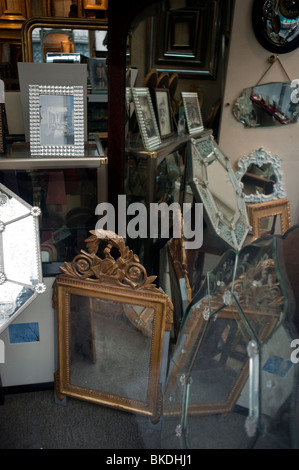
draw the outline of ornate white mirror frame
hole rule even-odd
[[[286,194],[284,186],[283,175],[281,168],[282,159],[277,155],[272,156],[270,152],[266,151],[262,148],[260,148],[253,152],[248,156],[244,156],[239,160],[238,165],[239,170],[234,173],[241,189],[244,193],[244,184],[242,179],[250,166],[255,165],[260,168],[266,165],[271,165],[275,180],[273,183],[273,191],[269,194],[263,194],[256,189],[256,192],[252,194],[244,194],[245,202],[255,203],[268,201],[278,199],[285,198]]]

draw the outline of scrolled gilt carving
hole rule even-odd
[[[153,283],[157,276],[148,276],[144,267],[140,264],[139,257],[125,245],[124,239],[111,231],[99,230],[94,231],[90,231],[91,236],[85,240],[88,252],[81,250],[81,253],[74,258],[71,263],[64,263],[64,267],[60,267],[64,274],[81,279],[98,280],[121,286],[127,286],[134,289],[150,289],[157,290],[156,285]],[[114,249],[118,250],[119,256],[116,258],[110,253]],[[103,254],[104,258],[99,257],[97,254],[101,248],[103,244]]]

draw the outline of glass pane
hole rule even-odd
[[[85,249],[85,240],[89,235],[89,230],[94,230],[97,219],[95,212],[97,204],[97,168],[73,168],[65,169],[61,168],[56,170],[10,170],[1,172],[0,181],[12,190],[29,204],[40,207],[41,213],[39,219],[42,262],[59,262],[70,261],[79,253],[81,249]],[[22,240],[20,246],[28,245],[23,235],[23,230],[20,226],[19,236]],[[24,210],[21,205],[21,209],[15,208],[22,214]]]

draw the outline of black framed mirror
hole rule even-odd
[[[278,54],[291,52],[299,47],[299,0],[254,0],[252,10],[252,23],[254,32],[258,41],[265,49]]]

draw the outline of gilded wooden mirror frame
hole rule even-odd
[[[73,259],[72,263],[66,263],[62,268],[63,274],[57,276],[53,289],[54,306],[58,313],[58,368],[55,374],[55,387],[57,398],[62,401],[67,396],[97,403],[148,416],[153,423],[158,422],[162,411],[162,394],[161,371],[165,353],[164,349],[166,338],[165,332],[170,332],[172,328],[173,306],[167,295],[156,288],[153,283],[155,276],[148,277],[144,268],[139,262],[138,258],[125,244],[124,240],[115,234],[111,238],[111,232],[102,231],[102,236],[98,238],[95,231],[86,241],[88,252],[83,251]],[[129,322],[129,326],[139,335],[146,337],[146,344],[150,344],[148,371],[146,361],[144,365],[148,379],[146,387],[146,399],[138,399],[134,396],[123,395],[115,393],[115,383],[120,380],[118,374],[113,374],[112,387],[109,391],[101,389],[101,380],[96,389],[80,384],[72,383],[71,376],[71,330],[70,326],[71,308],[70,299],[72,295],[87,297],[90,303],[89,312],[93,316],[95,301],[106,301],[115,303],[127,310],[128,303],[132,311],[126,311],[126,317]],[[97,256],[98,251],[102,243],[107,246],[103,249],[104,259]],[[134,306],[144,307],[142,313],[134,316]],[[116,260],[110,253],[117,249],[120,255]],[[142,371],[136,371],[137,378],[142,380]],[[113,348],[117,349],[118,345],[116,341]],[[93,329],[90,335],[93,339]],[[101,362],[101,355],[97,355]],[[112,311],[113,321],[115,316]],[[100,380],[103,374],[99,374]]]
[[[35,28],[42,28],[65,29],[85,29],[94,31],[101,30],[108,30],[108,23],[106,19],[101,19],[67,18],[40,17],[38,18],[31,18],[27,20],[23,23],[22,32],[22,54],[24,62],[33,62],[32,33]]]

